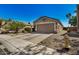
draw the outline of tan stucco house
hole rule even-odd
[[[43,16],[34,21],[34,27],[36,32],[48,33],[57,32],[61,32],[59,31],[63,30],[63,26],[59,20],[57,19],[45,16]]]

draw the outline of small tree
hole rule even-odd
[[[72,26],[76,26],[77,24],[77,17],[76,16],[72,16],[71,23]]]

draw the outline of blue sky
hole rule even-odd
[[[65,15],[68,13],[70,13],[74,14],[74,10],[76,9],[76,5],[74,4],[0,4],[0,18],[5,18],[6,19],[11,18],[19,21],[28,22],[32,22],[41,16],[48,16],[54,18],[56,18],[60,20],[64,26],[68,26],[67,20],[68,21]]]

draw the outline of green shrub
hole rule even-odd
[[[14,21],[10,20],[6,20],[5,19],[6,23],[2,28],[6,30],[12,30],[16,32],[20,31],[19,30],[19,29],[23,29],[24,27],[28,26],[30,26],[26,28],[22,31],[20,32],[31,32],[31,28],[28,28],[32,25],[30,24],[26,24],[22,22]]]

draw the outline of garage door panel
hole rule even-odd
[[[37,31],[40,32],[53,32],[54,30],[54,24],[52,23],[50,24],[41,24],[37,25]]]

